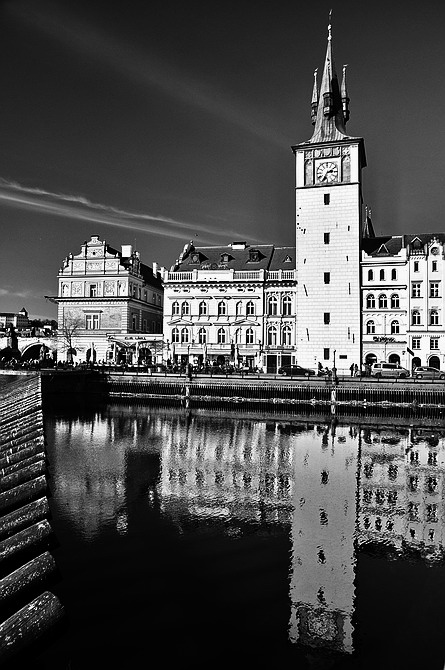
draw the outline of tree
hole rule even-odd
[[[63,317],[62,324],[58,331],[58,341],[61,345],[61,349],[66,353],[66,359],[69,364],[73,364],[73,356],[76,355],[77,351],[80,347],[76,345],[76,339],[79,333],[83,328],[83,323],[81,318],[68,311]]]

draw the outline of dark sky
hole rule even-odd
[[[364,173],[364,193],[378,235],[443,231],[445,77],[445,5],[427,0],[423,3],[335,1],[331,2],[194,2],[131,0],[119,3],[108,0],[6,0],[0,3],[0,216],[2,239],[0,273],[0,311],[16,311],[25,306],[32,316],[56,317],[56,308],[42,297],[57,293],[57,272],[67,253],[79,253],[81,243],[95,233],[115,247],[133,243],[147,265],[155,261],[169,268],[190,238],[198,245],[231,243],[235,239],[256,243],[294,244],[294,165],[290,146],[311,137],[310,106],[314,68],[323,69],[329,10],[333,8],[333,48],[338,73],[347,62],[351,116],[347,132],[365,138],[368,166]]]

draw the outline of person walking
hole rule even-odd
[[[354,376],[355,366],[354,364],[351,364],[350,369],[350,376],[352,377]]]

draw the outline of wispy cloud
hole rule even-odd
[[[253,106],[245,104],[214,85],[197,78],[178,66],[169,65],[157,55],[136,49],[132,44],[117,41],[115,34],[112,36],[68,13],[57,4],[39,2],[38,4],[13,4],[10,9],[18,17],[53,39],[63,43],[64,47],[73,49],[82,55],[101,63],[126,79],[146,87],[154,88],[181,102],[198,108],[238,127],[252,135],[280,147],[288,147],[289,138],[277,130],[276,122]]]
[[[227,241],[227,236],[237,238],[243,233],[239,230],[235,231],[219,228],[215,229],[215,225],[205,225],[194,222],[190,223],[161,215],[130,212],[109,205],[93,202],[81,195],[55,193],[38,188],[24,186],[14,181],[0,178],[0,204],[47,214],[67,219],[81,220],[113,227],[123,228],[132,230],[181,240],[199,235],[200,244],[217,244]]]

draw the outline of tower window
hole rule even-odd
[[[324,275],[324,284],[330,284],[330,272],[325,272]]]
[[[325,205],[329,205],[330,203],[330,194],[324,194],[324,203]]]
[[[324,235],[324,244],[329,244],[330,242],[330,234],[329,232],[325,232]]]
[[[324,352],[323,356],[324,360],[329,360],[330,358],[330,349],[328,348],[324,348],[323,351]]]
[[[330,322],[330,313],[326,313],[325,311],[324,316],[324,324],[329,324]]]

